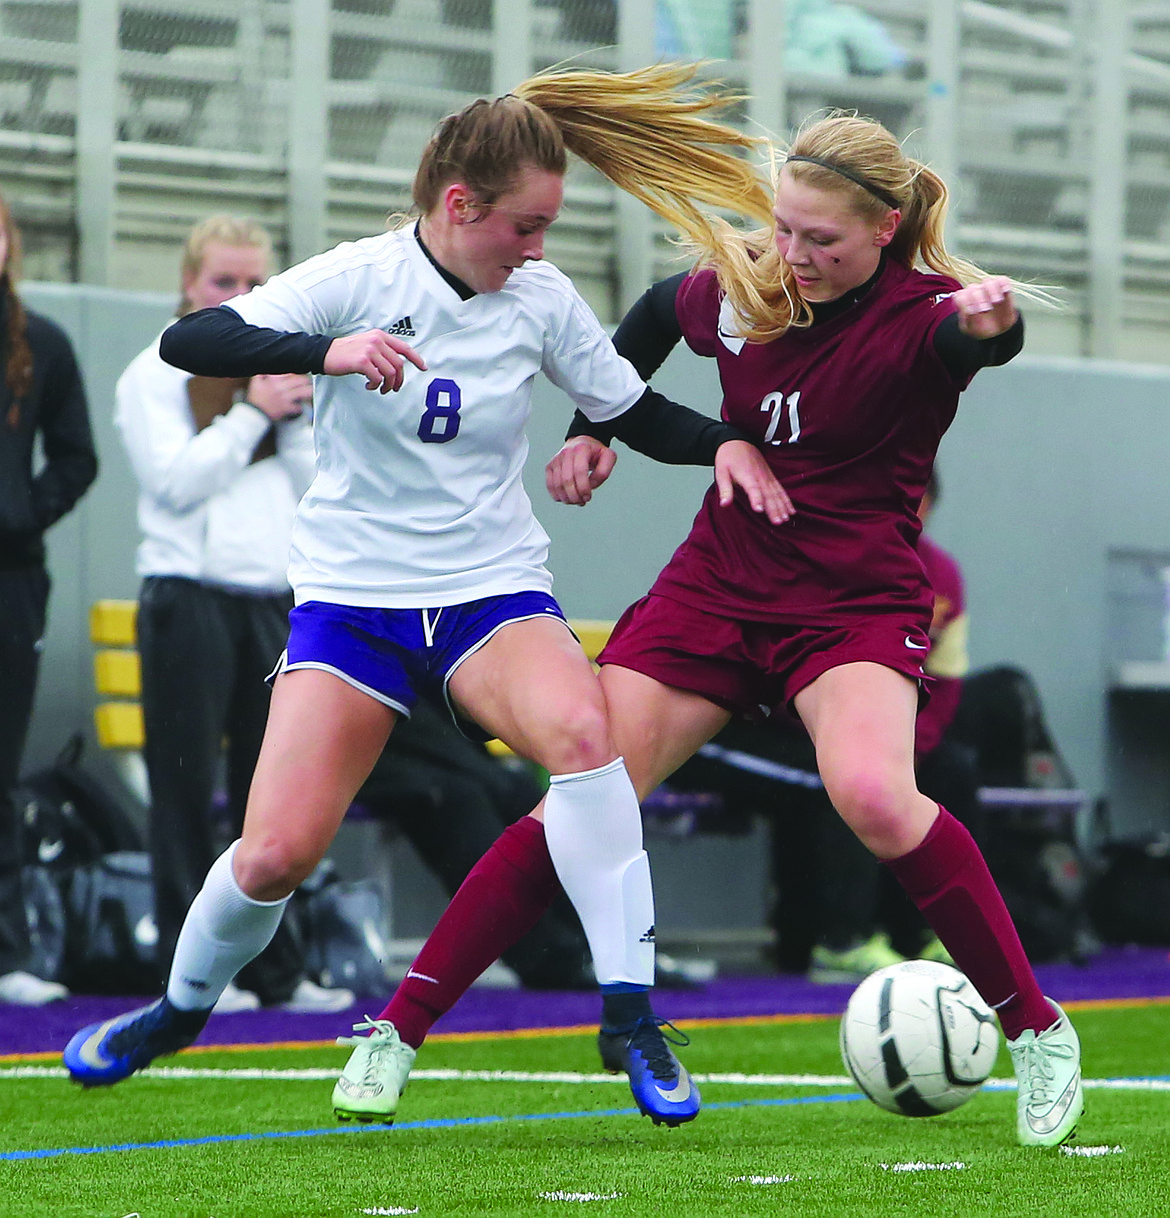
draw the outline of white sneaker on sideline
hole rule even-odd
[[[0,976],[0,1003],[25,1006],[40,1006],[67,998],[69,994],[68,988],[57,982],[45,980],[27,972],[17,970]]]
[[[228,1014],[259,1009],[261,1004],[257,995],[249,991],[241,989],[229,982],[211,1010],[213,1014]]]
[[[308,978],[303,978],[298,984],[292,995],[284,1002],[278,1004],[278,1009],[298,1013],[335,1013],[347,1009],[355,1003],[355,994],[348,989],[341,988],[332,989],[321,987]]]
[[[1072,1138],[1084,1106],[1081,1078],[1079,1038],[1063,1010],[1049,999],[1057,1015],[1056,1023],[1038,1034],[1031,1030],[1024,1031],[1018,1039],[1007,1042],[1018,1083],[1017,1116],[1018,1141],[1025,1146],[1055,1147]]]

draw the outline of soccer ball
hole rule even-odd
[[[840,1048],[845,1065],[861,1089],[877,1105],[896,1114],[919,1117],[937,1115],[960,1107],[980,1088],[994,1065],[999,1043],[996,1017],[965,975],[949,965],[913,959],[877,970],[860,983],[850,998],[840,1026]]]

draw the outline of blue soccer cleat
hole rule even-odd
[[[699,1089],[674,1054],[661,1028],[666,1027],[677,1033],[679,1039],[669,1038],[671,1043],[682,1046],[690,1040],[665,1020],[650,1016],[621,1028],[602,1028],[597,1039],[604,1069],[612,1073],[626,1072],[634,1100],[641,1113],[650,1117],[653,1123],[674,1127],[694,1119],[700,1110],[701,1100]]]
[[[112,1085],[150,1064],[156,1058],[173,1053],[192,1044],[206,1024],[210,1010],[185,1011],[175,1008],[165,996],[154,1003],[98,1024],[89,1025],[76,1033],[66,1047],[62,1058],[72,1080],[86,1087]]]

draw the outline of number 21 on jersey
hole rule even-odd
[[[778,392],[767,395],[760,403],[760,409],[771,416],[764,436],[764,441],[771,444],[796,443],[800,437],[801,426],[798,408],[801,392],[797,391],[788,395]]]

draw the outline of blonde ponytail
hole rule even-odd
[[[767,182],[742,153],[759,150],[766,142],[709,117],[743,99],[716,86],[706,89],[695,88],[699,71],[695,65],[662,64],[626,73],[606,73],[588,70],[550,70],[521,83],[515,93],[548,114],[558,124],[568,149],[641,201],[699,246],[712,240],[712,219],[695,206],[696,201],[766,224],[770,223],[771,197]]]

